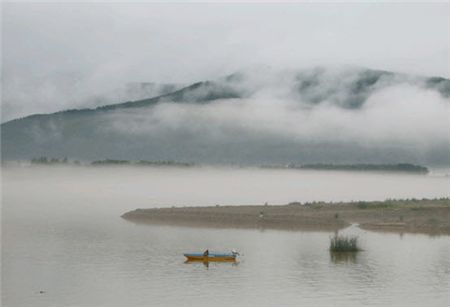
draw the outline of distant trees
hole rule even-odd
[[[321,163],[315,164],[307,164],[299,165],[291,163],[284,166],[261,166],[264,168],[276,168],[297,169],[320,170],[331,170],[354,171],[374,171],[397,172],[402,172],[417,173],[426,174],[430,171],[425,167],[421,166],[407,163],[387,164],[325,164]]]
[[[196,165],[194,163],[174,161],[151,161],[145,160],[135,161],[125,160],[107,159],[99,160],[93,161],[89,164],[93,166],[122,165],[150,166],[166,166],[187,167],[191,167]],[[70,160],[66,157],[62,158],[51,158],[43,156],[31,159],[31,164],[42,165],[56,165],[60,164],[81,165],[82,163],[77,160]]]
[[[50,158],[43,156],[41,157],[31,159],[31,164],[43,164],[47,165],[52,164],[68,164],[70,163],[67,157],[61,158],[63,159],[57,158]],[[73,163],[79,162],[80,161],[73,161]]]
[[[427,173],[430,171],[425,167],[421,166],[407,163],[400,163],[396,164],[311,164],[301,165],[300,168],[305,169],[330,170],[339,170],[362,171],[387,171],[408,172],[423,173]]]
[[[397,172],[402,172],[424,174],[426,174],[430,171],[425,167],[408,163],[388,164],[309,164],[299,165],[291,163],[286,165],[267,165],[261,166],[261,168],[288,169],[326,170],[359,171],[374,171]],[[94,166],[121,165],[148,166],[163,166],[186,167],[192,167],[196,165],[195,163],[169,160],[154,161],[148,160],[141,160],[137,161],[113,159],[105,159],[101,160],[96,160],[89,163],[84,163],[84,165],[89,164]],[[32,158],[31,164],[53,165],[62,164],[81,165],[82,163],[76,160],[70,160],[66,157],[62,158],[51,158],[43,156],[42,157]]]
[[[106,159],[104,160],[97,160],[92,162],[91,165],[97,166],[106,165],[126,165],[149,166],[166,166],[187,167],[191,167],[195,165],[194,163],[183,162],[175,161],[154,161],[142,160],[138,161],[122,160]]]
[[[98,160],[91,162],[91,165],[121,165],[130,164],[131,162],[132,161],[124,160],[120,160],[107,159],[103,160]]]

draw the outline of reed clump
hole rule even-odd
[[[355,236],[342,236],[336,235],[330,239],[330,251],[333,252],[357,252],[361,250],[359,247],[358,242],[358,238]]]

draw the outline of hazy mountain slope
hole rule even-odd
[[[215,81],[200,82],[168,94],[152,98],[105,106],[94,109],[70,110],[51,114],[35,115],[2,124],[2,159],[27,159],[38,156],[63,157],[92,160],[106,158],[160,160],[180,160],[196,162],[257,164],[299,162],[394,162],[405,161],[428,164],[450,164],[448,153],[450,148],[445,111],[450,103],[450,80],[439,78],[426,78],[397,74],[390,72],[356,68],[336,69],[315,68],[301,71],[273,71],[267,70],[243,71]]]
[[[5,80],[2,80],[2,110],[1,115],[2,123],[29,114],[37,113],[37,110],[41,110],[47,113],[51,113],[66,109],[68,105],[77,108],[93,108],[107,104],[120,103],[126,101],[131,101],[145,99],[170,93],[180,89],[186,85],[171,83],[133,82],[114,84],[105,84],[99,87],[95,87],[95,82],[89,82],[79,75],[65,74],[61,73],[48,78],[37,79],[35,78],[15,78],[11,76],[5,76]]]

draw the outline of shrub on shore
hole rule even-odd
[[[354,236],[342,236],[336,235],[330,239],[330,251],[333,252],[355,252],[360,251],[360,249],[358,245],[358,238]]]

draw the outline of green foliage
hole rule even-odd
[[[410,210],[413,211],[424,211],[429,209],[425,207],[424,207],[411,207]]]
[[[374,202],[358,201],[357,203],[357,207],[360,209],[388,209],[393,207],[393,203],[390,201],[378,202]]]
[[[429,223],[427,224],[435,225],[439,224],[439,220],[435,217],[431,217],[433,218],[429,218],[427,222]]]
[[[141,165],[161,166],[174,166],[189,167],[194,166],[194,163],[185,162],[171,161],[151,161],[141,160],[136,163],[136,164]]]
[[[94,161],[90,164],[95,166],[108,165],[128,165],[149,166],[169,166],[186,167],[190,167],[195,165],[192,163],[173,161],[152,161],[142,160],[135,162],[136,161],[124,160],[120,160],[106,159],[104,160],[100,160]]]
[[[430,171],[425,167],[417,165],[406,163],[399,163],[397,164],[309,164],[298,166],[292,164],[288,165],[288,168],[299,168],[303,169],[324,170],[336,170],[359,171],[374,171],[405,172],[420,173],[425,174]]]
[[[358,246],[358,238],[354,236],[353,237],[347,236],[342,236],[336,235],[330,239],[330,251],[335,252],[356,252],[361,250]]]
[[[107,159],[102,160],[98,160],[91,162],[91,165],[96,166],[121,165],[126,165],[149,166],[167,166],[186,167],[190,167],[195,166],[195,164],[186,162],[170,161],[151,161],[143,160],[137,161],[125,160]],[[70,161],[67,157],[61,158],[50,158],[43,156],[42,157],[34,158],[30,161],[31,164],[42,165],[55,165],[64,164],[81,165],[82,163],[76,160]]]
[[[130,161],[124,160],[117,160],[108,159],[104,160],[100,160],[94,161],[90,164],[93,165],[121,165],[130,164]]]
[[[319,170],[348,171],[368,171],[391,172],[403,172],[421,174],[426,174],[429,172],[428,168],[418,165],[408,163],[386,164],[326,164],[322,163],[312,164],[303,164],[303,165],[292,163],[285,165],[264,165],[260,166],[261,168],[274,169],[296,169]]]
[[[33,158],[31,161],[30,160],[31,164],[50,165],[61,164],[68,164],[70,163],[67,158],[67,157],[61,159],[57,158],[50,158],[44,156],[37,158]]]
[[[364,201],[361,201],[357,202],[357,207],[360,209],[367,209],[369,207],[369,203]]]

